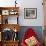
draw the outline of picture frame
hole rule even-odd
[[[2,10],[2,15],[9,15],[9,10]]]
[[[36,19],[37,17],[37,8],[24,8],[24,19]]]

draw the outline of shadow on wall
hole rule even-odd
[[[26,30],[29,28],[32,28],[37,34],[38,38],[41,43],[43,43],[43,31],[41,26],[21,26],[20,29],[19,33],[19,37],[20,43],[22,39]]]

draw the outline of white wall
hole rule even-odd
[[[21,4],[22,6],[21,6],[20,17],[21,19],[19,19],[22,26],[24,25],[25,26],[26,25],[26,26],[43,26],[43,6],[42,6],[42,0],[24,0],[23,4]],[[24,19],[24,8],[37,8],[37,19]],[[23,5],[24,4],[24,5]]]
[[[19,24],[22,26],[43,26],[43,11],[42,0],[20,0],[22,1],[18,0],[17,0],[18,4],[19,5],[16,5],[20,7],[19,12],[19,16],[20,14],[19,19]],[[24,8],[37,8],[37,19],[24,19]],[[15,5],[14,1],[16,0],[8,0],[10,1],[6,0],[0,0],[0,6],[4,7],[5,5],[5,7],[10,6],[15,6]]]

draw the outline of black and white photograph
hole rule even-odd
[[[27,19],[36,19],[37,17],[37,8],[24,8],[24,18]]]

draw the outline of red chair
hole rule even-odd
[[[37,35],[36,34],[32,28],[28,28],[26,32],[25,33],[24,37],[22,39],[21,46],[27,46],[25,42],[25,40],[33,36],[37,39]],[[36,41],[38,41],[36,45],[34,46],[41,46],[41,45],[38,40]]]

